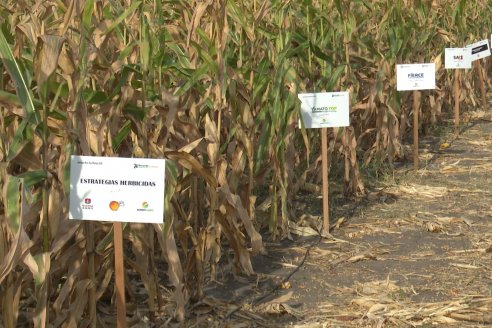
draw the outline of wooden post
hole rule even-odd
[[[323,207],[323,234],[329,234],[329,197],[328,174],[328,143],[327,128],[321,128],[321,137],[322,159],[322,173]]]
[[[84,224],[85,233],[86,237],[86,249],[88,261],[87,274],[91,282],[92,287],[88,291],[88,301],[90,324],[90,328],[96,328],[97,324],[97,318],[96,295],[96,289],[95,268],[94,259],[95,261],[94,247],[95,249],[94,232],[94,222],[90,221],[86,221]]]
[[[413,92],[413,135],[414,147],[413,151],[414,163],[414,170],[418,170],[419,164],[419,145],[418,134],[419,122],[418,118],[419,114],[420,102],[419,104],[420,98],[419,91],[415,90]]]
[[[117,328],[126,328],[126,311],[125,292],[124,269],[123,246],[123,241],[122,222],[114,222],[113,226],[114,228],[114,252],[115,260],[114,258],[115,274],[116,300],[117,310]]]
[[[475,61],[476,69],[478,70],[478,74],[479,78],[482,100],[482,105],[483,111],[486,111],[487,109],[486,95],[485,82],[484,75],[483,77],[480,61],[478,60]]]
[[[457,135],[459,134],[460,112],[460,69],[455,69],[454,72],[454,117],[455,115],[454,126],[455,134]]]

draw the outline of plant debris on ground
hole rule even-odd
[[[306,217],[320,220],[320,199],[313,197],[300,197],[299,201],[307,203],[293,232],[294,241],[269,244],[267,255],[257,256],[253,261],[258,274],[253,278],[225,278],[210,285],[207,291],[211,295],[195,306],[189,326],[204,327],[215,326],[252,327],[490,327],[492,320],[492,228],[491,198],[492,124],[489,120],[478,119],[465,126],[462,134],[447,141],[448,147],[438,150],[432,160],[423,164],[417,172],[410,167],[395,171],[395,180],[379,183],[358,205],[350,204],[333,209],[331,238],[319,238],[315,228],[309,226]]]

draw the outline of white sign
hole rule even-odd
[[[445,48],[445,69],[460,69],[471,68],[471,48]]]
[[[163,223],[164,209],[165,165],[165,160],[159,159],[126,158],[82,156],[71,156],[70,179],[70,198],[69,219],[149,223]]]
[[[299,94],[298,97],[301,102],[301,113],[302,119],[306,128],[344,127],[350,125],[349,118],[349,92],[325,92],[321,93],[315,93]]]
[[[468,49],[468,47],[472,49],[472,61],[490,56],[491,54],[490,48],[488,43],[488,39],[484,39],[486,40],[479,41],[475,43],[466,46]]]
[[[407,64],[397,65],[396,69],[397,81],[397,91],[412,90],[420,90],[435,89],[435,63],[426,63],[424,64]]]

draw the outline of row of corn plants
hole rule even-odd
[[[168,158],[165,221],[160,225],[125,224],[127,279],[142,281],[146,291],[143,297],[132,284],[126,284],[130,303],[147,305],[133,308],[132,316],[142,312],[154,321],[161,317],[185,320],[187,305],[204,297],[206,281],[218,279],[218,272],[236,275],[254,275],[250,257],[265,251],[263,238],[280,239],[289,236],[288,223],[295,213],[291,200],[307,181],[319,182],[319,138],[316,131],[298,130],[298,92],[350,90],[352,99],[351,127],[331,130],[330,152],[333,177],[339,175],[348,194],[364,193],[361,168],[374,163],[392,162],[404,157],[403,146],[410,132],[411,101],[407,93],[396,93],[395,64],[430,61],[438,63],[438,90],[423,93],[424,128],[439,123],[451,107],[452,75],[442,69],[443,48],[456,47],[487,37],[489,27],[479,18],[492,15],[492,8],[485,2],[449,1],[388,1],[194,0],[137,1],[123,0],[71,0],[21,1],[5,0],[0,7],[0,324],[7,328],[23,325],[96,327],[104,324],[113,298],[112,225],[108,223],[68,221],[69,161],[72,154],[108,156]],[[463,78],[462,104],[472,106],[479,103],[472,71]]]

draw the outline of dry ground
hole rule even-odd
[[[206,327],[412,327],[492,327],[492,214],[491,210],[492,190],[492,122],[484,115],[476,112],[472,121],[466,125],[458,138],[429,138],[421,143],[421,167],[416,173],[409,167],[400,169],[374,187],[364,199],[337,206],[332,215],[332,238],[320,238],[308,225],[320,215],[319,200],[310,195],[300,195],[298,205],[303,218],[293,230],[298,232],[294,240],[269,245],[269,255],[255,257],[254,266],[259,275],[250,278],[224,277],[218,282],[210,285],[207,298],[195,306],[185,326]]]

